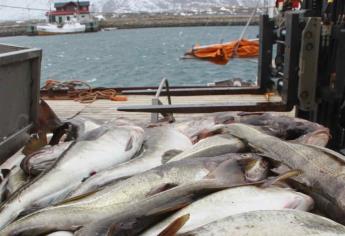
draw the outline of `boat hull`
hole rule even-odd
[[[67,34],[72,34],[83,33],[86,31],[74,32],[53,32],[41,31],[37,31],[37,35],[42,36],[58,35]]]
[[[40,35],[52,35],[65,34],[84,33],[86,30],[86,26],[78,23],[73,23],[75,24],[67,24],[59,27],[58,25],[51,24],[45,25],[41,25],[37,26],[37,34]]]

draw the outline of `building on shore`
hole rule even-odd
[[[46,15],[48,16],[49,22],[50,23],[54,23],[63,24],[70,21],[75,20],[81,23],[87,23],[91,21],[91,17],[89,9],[90,5],[90,1],[70,1],[68,2],[58,2],[54,3],[54,6],[56,10],[47,12]]]
[[[91,3],[88,1],[69,1],[67,2],[55,2],[54,4],[55,10],[51,10],[46,13],[48,23],[43,24],[33,25],[28,26],[27,35],[45,35],[74,33],[91,32],[95,32],[99,30],[98,22],[95,18],[91,16],[89,8]]]

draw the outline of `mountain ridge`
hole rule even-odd
[[[257,0],[177,0],[105,0],[90,0],[91,7],[91,11],[96,12],[130,13],[147,12],[156,12],[177,11],[181,12],[186,11],[204,11],[212,8],[231,7],[251,7],[256,6]],[[12,0],[2,0],[0,7],[0,20],[17,20],[40,19],[45,19],[45,11],[44,9],[49,10],[49,3],[54,1],[38,0],[33,1],[29,0],[16,0],[15,2]],[[19,9],[4,7],[4,5],[41,9],[43,10],[31,10]]]

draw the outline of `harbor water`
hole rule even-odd
[[[157,86],[163,77],[168,78],[171,85],[205,85],[212,82],[236,78],[255,81],[257,72],[257,59],[233,59],[226,66],[215,65],[205,61],[193,60],[181,60],[183,53],[197,43],[202,45],[237,40],[244,26],[230,26],[228,27],[189,27],[136,29],[118,30],[94,33],[51,36],[25,36],[0,38],[0,43],[11,44],[21,46],[43,48],[42,75],[41,84],[50,79],[63,81],[68,80],[83,80],[94,86],[114,87],[119,86]],[[256,25],[247,30],[247,38],[256,38],[259,29]]]

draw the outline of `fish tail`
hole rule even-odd
[[[189,220],[190,216],[191,215],[187,214],[180,217],[175,220],[160,233],[159,232],[158,236],[172,236],[176,235],[176,234],[186,223]]]

